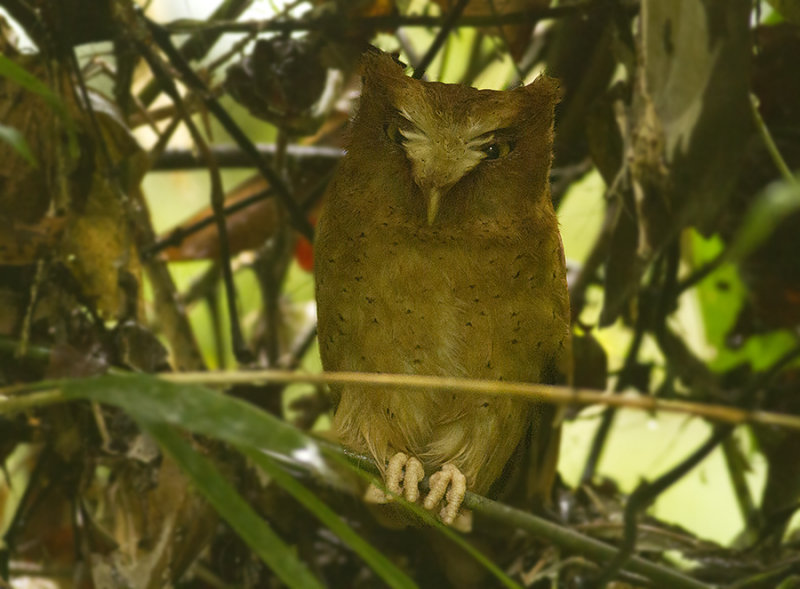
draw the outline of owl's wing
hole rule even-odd
[[[502,474],[489,491],[489,496],[518,507],[537,510],[550,504],[552,489],[556,477],[559,454],[561,429],[560,425],[562,409],[554,405],[543,403],[532,403],[529,407],[530,415],[528,420],[529,428],[509,460]],[[558,359],[554,359],[548,366],[543,375],[542,384],[564,385],[570,383],[571,365],[571,355],[568,348]]]
[[[550,505],[553,485],[556,478],[560,446],[561,422],[563,415],[563,407],[551,404],[536,404],[534,408],[529,435],[529,454],[523,463],[528,466],[525,489],[526,504],[530,506]],[[567,337],[567,343],[561,353],[545,366],[542,378],[542,384],[561,385],[568,385],[572,383],[573,366],[571,338]]]
[[[527,437],[522,443],[527,445],[527,454],[521,462],[527,470],[525,479],[524,492],[524,506],[537,508],[550,505],[552,489],[556,477],[559,454],[561,429],[557,406],[549,405],[536,405],[533,410],[534,414]]]

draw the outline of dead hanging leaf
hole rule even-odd
[[[21,56],[8,67],[23,68],[17,82],[7,77],[0,78],[0,110],[5,124],[18,130],[25,138],[39,166],[35,169],[9,144],[0,141],[0,161],[5,162],[0,172],[0,225],[4,229],[0,241],[0,265],[33,264],[40,260],[62,262],[77,280],[83,297],[93,301],[99,314],[105,317],[123,314],[131,295],[119,287],[121,274],[139,277],[140,270],[121,200],[114,188],[114,180],[109,178],[104,153],[106,149],[120,175],[123,192],[137,185],[144,173],[146,158],[122,122],[115,117],[113,105],[96,94],[91,95],[92,107],[96,113],[105,146],[99,145],[86,115],[87,106],[76,99],[72,78],[67,70],[55,63],[45,68],[39,56]]]
[[[617,317],[626,300],[636,289],[647,262],[685,227],[695,225],[704,235],[713,231],[735,183],[743,152],[742,147],[752,128],[749,99],[750,41],[749,19],[750,1],[734,0],[710,2],[666,2],[646,0],[641,5],[638,69],[625,137],[627,158],[621,174],[627,176],[634,199],[638,228],[636,260],[617,261],[613,256],[609,258],[609,273],[620,262],[631,266],[630,279],[618,284],[608,284],[600,324],[607,325]]]
[[[117,193],[114,185],[115,179],[108,178],[102,149],[106,149],[119,173],[118,179],[123,192],[129,194],[140,182],[146,168],[146,156],[128,130],[115,114],[114,107],[102,97],[92,94],[92,102],[105,146],[96,145],[90,138],[84,141],[84,156],[92,159],[85,164],[85,172],[91,176],[83,179],[88,189],[82,199],[73,198],[67,211],[64,238],[60,245],[63,261],[80,283],[85,295],[94,300],[98,313],[105,317],[125,315],[126,306],[129,310],[131,296],[138,298],[139,308],[142,300],[137,292],[130,292],[121,286],[123,274],[134,276],[136,284],[141,284],[141,268],[122,199],[126,197]],[[142,314],[140,307],[136,315]]]
[[[652,113],[647,107],[638,111],[643,117],[656,116],[663,139],[663,152],[651,154],[649,167],[659,166],[656,158],[660,156],[669,172],[669,185],[665,194],[645,193],[639,204],[645,232],[640,250],[657,249],[674,233],[691,223],[707,234],[715,229],[715,220],[734,184],[742,154],[742,146],[752,128],[749,94],[749,79],[751,50],[749,22],[750,4],[748,0],[701,3],[690,2],[668,3],[651,1],[643,3],[643,28],[644,88],[639,97],[652,99]],[[666,202],[673,225],[664,231],[664,218],[648,216],[646,207],[653,201]],[[649,102],[642,99],[642,107]]]
[[[320,98],[325,88],[327,69],[322,64],[321,51],[323,47],[323,42],[308,38],[272,38],[257,41],[251,53],[235,64],[229,67],[226,73],[225,87],[234,99],[246,107],[255,116],[272,123],[293,134],[306,135],[314,132],[321,122],[317,120],[312,107]]]
[[[125,461],[114,469],[114,483],[99,500],[96,521],[92,522],[98,530],[102,530],[117,543],[114,551],[94,552],[91,559],[91,572],[95,587],[111,589],[122,586],[140,589],[168,586],[177,581],[211,539],[217,520],[216,515],[209,505],[188,487],[188,482],[172,458],[166,455],[158,468],[156,463],[138,465],[132,460]]]

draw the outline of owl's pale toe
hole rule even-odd
[[[466,478],[456,466],[448,463],[430,477],[430,490],[424,501],[424,508],[431,511],[445,498],[446,502],[442,507],[439,514],[441,521],[447,525],[451,525],[455,520],[465,496],[466,490]]]
[[[390,460],[386,472],[386,485],[388,490],[395,494],[404,496],[404,498],[410,502],[416,502],[419,496],[419,483],[424,477],[424,470],[420,461],[401,452],[397,452]]]
[[[424,470],[422,464],[417,458],[409,456],[402,452],[398,452],[390,458],[385,475],[386,488],[391,493],[402,496],[410,502],[416,502],[419,497],[419,483],[424,477]],[[365,494],[365,501],[381,504],[390,502],[392,498],[372,483]]]

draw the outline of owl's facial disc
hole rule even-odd
[[[443,121],[441,113],[425,112],[410,112],[402,108],[398,114],[412,125],[406,128],[398,127],[394,140],[403,148],[411,165],[413,178],[425,197],[428,224],[432,225],[437,217],[442,197],[484,159],[498,159],[510,151],[509,142],[497,142],[493,131],[487,132],[469,121]]]

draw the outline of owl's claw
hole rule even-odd
[[[424,509],[433,510],[443,499],[447,499],[440,511],[439,516],[442,522],[447,525],[451,525],[455,520],[466,493],[466,478],[455,465],[448,463],[430,477],[430,490],[423,503]]]
[[[424,477],[424,470],[420,461],[416,457],[411,457],[399,451],[389,461],[385,475],[386,488],[390,493],[402,496],[411,503],[416,502],[419,497],[419,483]],[[365,495],[365,501],[372,503],[383,504],[391,501],[391,496],[371,483]]]

